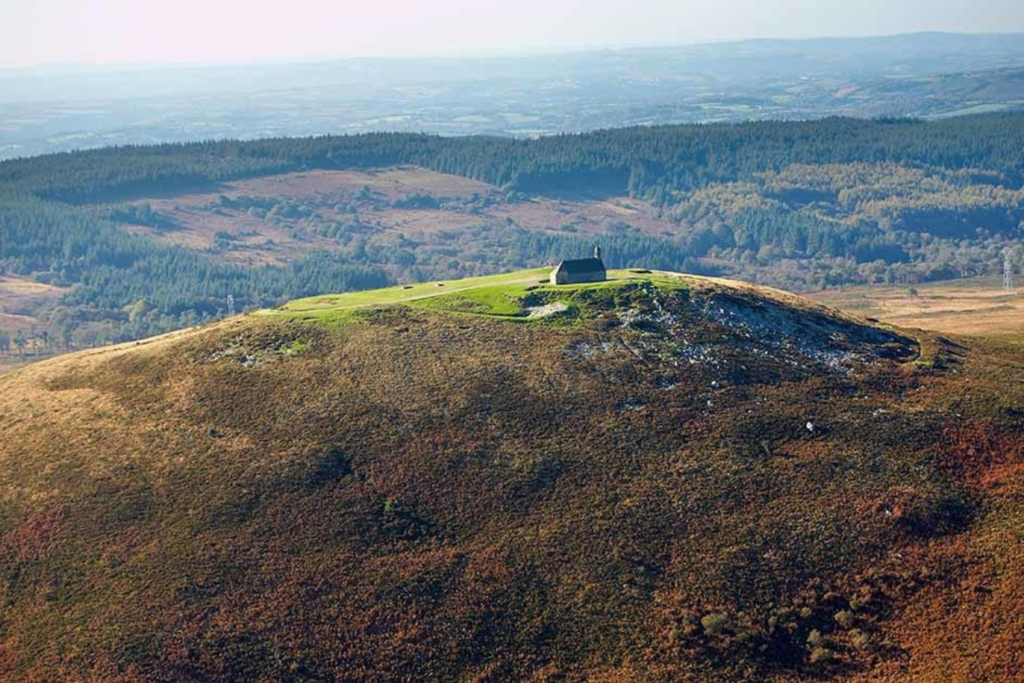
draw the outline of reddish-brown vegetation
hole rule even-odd
[[[57,359],[0,379],[0,671],[13,680],[770,680],[1010,680],[1021,663],[1024,493],[1020,439],[1024,396],[1015,347],[975,344],[968,350],[923,337],[920,359],[857,359],[839,367],[747,340],[684,298],[647,302],[641,288],[630,306],[673,314],[675,324],[548,326],[398,307],[369,312],[343,324],[247,319],[162,341]],[[836,322],[844,331],[831,342],[852,349],[891,338]],[[825,314],[792,308],[807,330],[825,329]],[[222,353],[241,344],[246,362]],[[755,296],[746,289],[719,303]]]
[[[605,233],[627,224],[646,234],[657,235],[675,230],[645,203],[628,198],[563,200],[541,197],[521,198],[511,202],[498,187],[469,179],[413,167],[402,167],[370,171],[315,170],[235,181],[211,191],[151,197],[144,200],[172,229],[140,225],[128,226],[131,231],[167,243],[203,250],[217,246],[220,257],[247,264],[284,263],[317,249],[339,249],[342,245],[306,225],[312,215],[318,224],[330,223],[344,227],[346,232],[384,242],[398,238],[434,243],[440,233],[457,235],[466,231],[488,230],[495,225],[514,224],[528,231],[563,233],[566,225],[575,234]],[[277,215],[268,220],[265,210],[282,201],[310,209],[309,215]],[[402,203],[418,197],[429,197],[438,203],[423,207]],[[218,243],[217,235],[232,237],[229,242]],[[262,209],[257,215],[248,210],[252,205]]]

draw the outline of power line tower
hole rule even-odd
[[[1014,274],[1012,254],[1010,249],[1006,249],[1004,252],[1004,266],[1003,271],[1004,289],[1007,294],[1015,294],[1014,281]]]

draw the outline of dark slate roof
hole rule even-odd
[[[562,261],[559,267],[562,271],[573,274],[597,272],[606,270],[603,261],[597,258],[586,258],[588,259],[570,260]]]

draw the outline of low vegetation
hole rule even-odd
[[[622,271],[606,284],[551,288],[530,271],[488,279],[313,298],[178,334],[37,363],[0,379],[0,671],[5,680],[321,680],[329,678],[463,680],[918,680],[1012,678],[1021,623],[1022,430],[1019,345],[975,340],[969,343],[865,323],[780,292],[718,280]],[[560,314],[530,319],[524,310],[563,303]]]

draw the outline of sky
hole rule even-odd
[[[881,35],[921,31],[990,32],[1024,32],[1024,0],[419,0],[0,0],[0,67],[58,64],[194,63],[309,60],[350,56],[390,56],[518,53],[602,46],[685,44],[753,38],[782,38]]]

